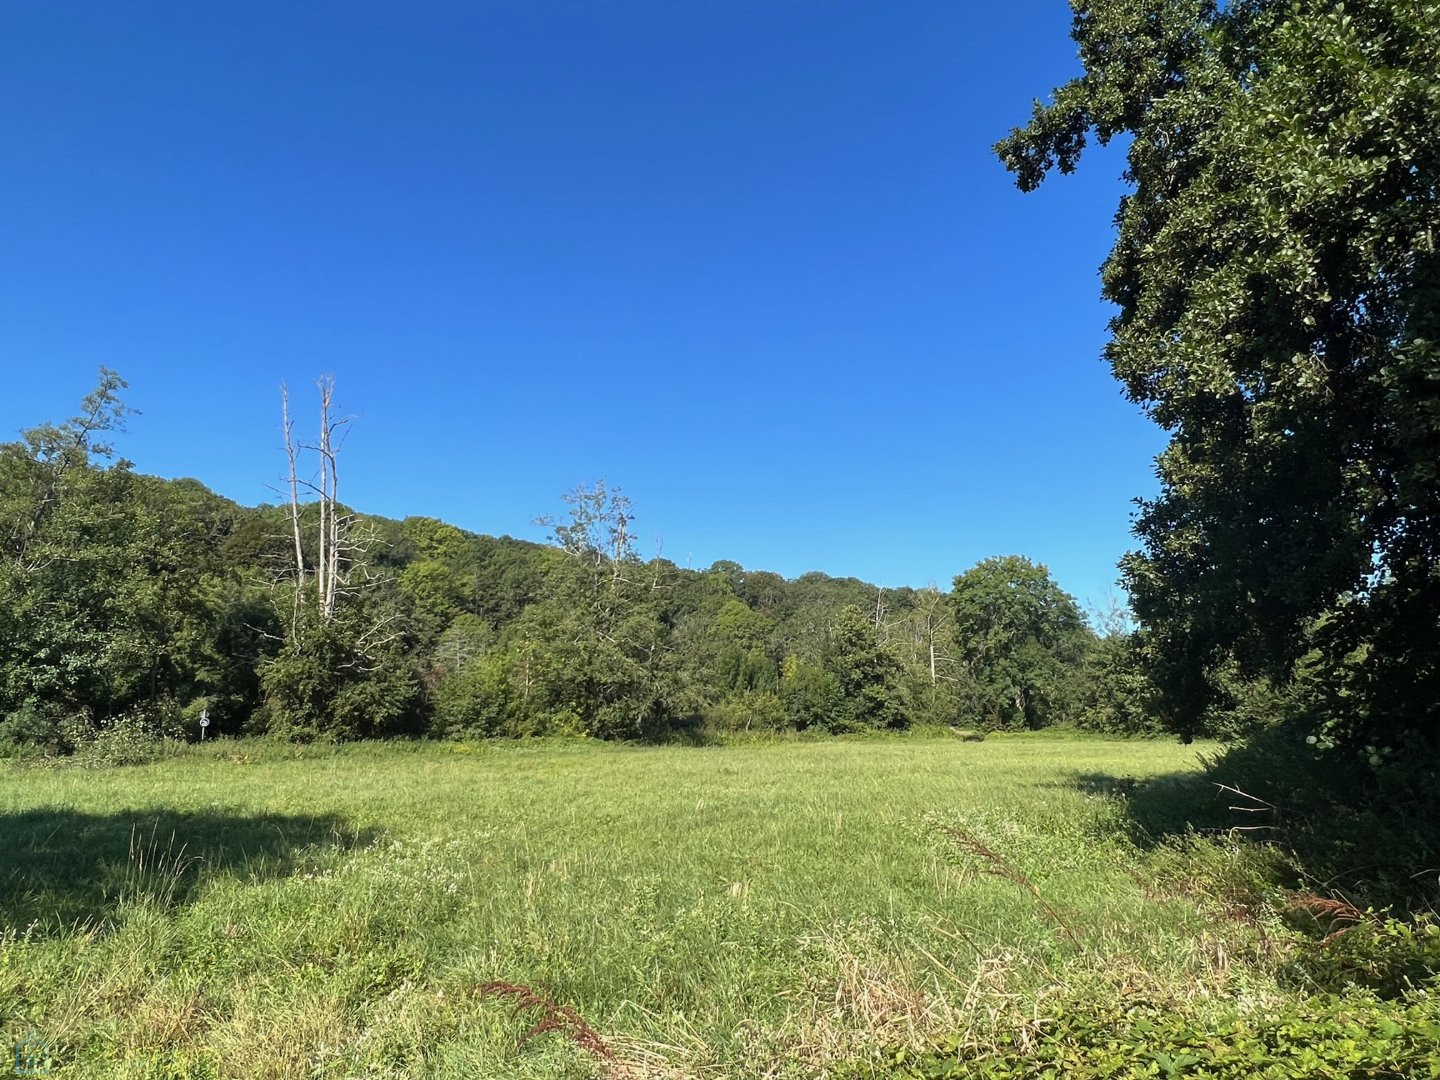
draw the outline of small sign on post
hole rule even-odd
[[[203,741],[206,737],[208,728],[210,724],[210,720],[208,714],[208,708],[202,710],[199,722],[200,728],[200,739]]]

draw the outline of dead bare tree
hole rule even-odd
[[[955,664],[955,658],[946,651],[945,642],[952,620],[945,596],[936,585],[932,584],[917,592],[915,609],[912,618],[912,644],[926,654],[932,687],[943,679],[953,680],[953,676],[945,672],[945,666]]]
[[[305,573],[297,460],[298,452],[294,435],[293,421],[290,416],[288,386],[281,384],[283,433],[288,464],[288,483],[289,505],[295,557],[294,572],[294,587],[291,620],[292,640],[297,634],[303,595],[302,583]]]
[[[292,630],[297,630],[305,607],[313,600],[315,614],[322,623],[333,622],[340,597],[360,587],[365,581],[362,556],[374,541],[374,535],[362,527],[358,517],[344,508],[339,500],[338,456],[350,418],[334,416],[335,379],[330,375],[316,380],[320,398],[320,429],[315,443],[302,442],[296,437],[287,386],[282,385],[282,417],[288,473],[289,514],[294,548]],[[305,554],[305,516],[302,498],[307,493],[313,497],[318,518],[315,534],[316,557],[313,566],[307,566]],[[318,480],[303,476],[301,462],[306,451],[316,455]]]
[[[323,620],[329,622],[334,616],[337,592],[340,582],[342,546],[342,516],[338,496],[339,481],[336,437],[349,423],[349,418],[332,418],[334,379],[326,375],[317,382],[321,400],[321,420],[318,443],[312,449],[318,454],[320,463],[320,485],[319,494],[320,514],[317,595]],[[345,515],[345,541],[350,539],[350,515]]]
[[[1108,590],[1101,601],[1091,600],[1086,607],[1086,615],[1093,630],[1101,637],[1123,636],[1135,629],[1135,619],[1127,598],[1113,589]]]
[[[635,520],[630,501],[618,488],[609,488],[602,479],[591,486],[582,484],[562,497],[568,508],[568,520],[548,515],[535,519],[535,523],[552,529],[551,542],[578,566],[583,567],[591,599],[603,608],[612,607],[622,589],[632,583],[630,576],[641,564],[631,526]]]

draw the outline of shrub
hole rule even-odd
[[[716,732],[765,731],[776,731],[784,729],[790,721],[782,700],[775,694],[768,692],[755,692],[729,696],[707,708],[704,715],[705,727]]]
[[[260,662],[259,675],[264,698],[263,721],[265,730],[297,741],[354,739],[409,734],[420,729],[422,700],[418,678],[405,657],[385,650],[366,656],[357,643],[354,628],[334,623],[307,626],[298,644]]]
[[[151,718],[138,714],[127,714],[104,723],[89,740],[77,746],[75,753],[75,764],[89,768],[99,768],[149,763],[162,757],[164,749],[164,741]]]
[[[59,717],[31,703],[26,703],[0,720],[0,757],[15,757],[19,758],[60,754],[69,750]]]
[[[1428,915],[1417,916],[1414,922],[1356,912],[1334,929],[1317,920],[1322,930],[1330,930],[1322,940],[1300,953],[1294,967],[1305,983],[1334,993],[1353,986],[1368,989],[1380,997],[1395,998],[1434,981],[1440,970],[1440,926]]]
[[[472,660],[459,670],[446,677],[437,690],[435,701],[436,734],[448,738],[479,738],[522,734],[521,710],[510,688],[507,659],[503,654],[492,653]]]
[[[843,689],[836,678],[818,665],[803,660],[792,654],[784,661],[780,690],[780,694],[790,725],[800,731],[811,727],[833,729],[839,725],[844,701]]]
[[[1051,1016],[1035,1031],[1006,1031],[992,1045],[975,1048],[958,1040],[918,1056],[901,1050],[888,1056],[881,1071],[869,1064],[851,1069],[849,1077],[881,1075],[909,1080],[1017,1080],[1041,1077],[1087,1080],[1201,1076],[1216,1080],[1296,1080],[1434,1076],[1440,1068],[1440,998],[1416,994],[1394,1003],[1364,995],[1318,997],[1277,1009],[1216,1021],[1190,1013],[1092,1002]]]
[[[1147,706],[1150,690],[1141,652],[1133,635],[1114,634],[1100,640],[1092,649],[1083,666],[1075,718],[1076,725],[1081,729],[1112,734],[1155,734],[1163,730],[1158,718]]]

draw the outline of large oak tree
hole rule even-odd
[[[1142,504],[1136,527],[1142,546],[1122,566],[1147,637],[1168,719],[1180,732],[1192,732],[1217,695],[1214,673],[1228,663],[1284,680],[1304,655],[1316,656],[1332,730],[1361,742],[1432,742],[1440,730],[1440,267],[1435,250],[1440,234],[1440,5],[1429,0],[1242,0],[1221,5],[1193,0],[1075,0],[1073,32],[1085,73],[1062,87],[996,149],[1023,189],[1033,189],[1051,170],[1073,171],[1088,138],[1128,141],[1127,191],[1117,213],[1118,238],[1103,270],[1103,295],[1118,306],[1106,355],[1129,395],[1172,435],[1158,462],[1161,494]]]

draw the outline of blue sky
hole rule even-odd
[[[1077,70],[1063,1],[1019,0],[1003,5],[766,0],[611,2],[77,3],[7,4],[0,23],[0,435],[70,413],[102,363],[123,373],[138,410],[120,447],[144,472],[195,477],[241,502],[266,501],[281,470],[278,384],[289,381],[306,424],[316,374],[334,373],[343,409],[357,418],[341,467],[347,500],[371,513],[435,515],[476,531],[539,538],[534,520],[577,483],[603,477],[634,499],[641,535],[683,566],[726,558],[793,576],[812,568],[893,585],[941,582],[989,554],[1025,553],[1083,600],[1103,596],[1128,545],[1132,498],[1150,493],[1161,433],[1127,403],[1100,358],[1107,317],[1096,272],[1109,246],[1123,160],[1114,149],[1092,154],[1079,173],[1022,196],[989,150],[1045,92]]]

